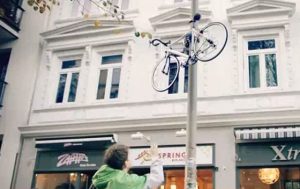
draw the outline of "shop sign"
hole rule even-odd
[[[273,144],[267,143],[257,143],[243,144],[239,144],[237,147],[237,165],[261,165],[265,164],[272,165],[286,165],[291,164],[289,165],[299,164],[300,162],[300,144],[290,143],[286,142],[288,143],[277,143]]]
[[[88,151],[73,151],[69,152],[57,151],[39,151],[37,155],[35,170],[36,171],[58,171],[91,170],[95,170],[99,168],[101,163],[103,159],[103,151],[90,150]]]
[[[298,149],[294,149],[292,146],[288,147],[286,146],[288,145],[273,145],[275,146],[270,146],[273,150],[275,154],[275,155],[272,160],[273,161],[296,161],[299,156],[300,150]]]
[[[181,147],[160,147],[158,156],[162,161],[164,166],[185,165],[186,152],[186,148],[183,146],[179,146]],[[129,160],[130,160],[133,167],[150,166],[152,161],[151,156],[149,153],[149,148],[131,148],[129,152]],[[196,151],[196,164],[199,165],[213,165],[213,146],[211,145],[200,145],[202,146],[197,146]]]
[[[85,165],[92,166],[96,166],[96,164],[87,164],[89,163],[89,159],[87,155],[83,153],[66,153],[59,156],[57,157],[58,161],[56,166],[58,167],[65,166],[70,166],[78,164],[80,166]]]

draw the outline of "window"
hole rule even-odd
[[[2,107],[3,103],[3,101],[5,90],[7,83],[5,80],[6,75],[7,71],[8,63],[9,65],[10,53],[11,53],[10,50],[1,50],[0,53],[0,107]]]
[[[169,189],[167,188],[173,189],[177,189],[184,188],[184,178],[185,178],[184,174],[184,170],[181,170],[178,169],[174,170],[168,170],[164,171],[166,177],[165,180],[164,186],[159,188],[164,188]],[[198,187],[196,188],[205,189],[213,189],[213,171],[210,169],[198,169],[197,172],[197,183]]]
[[[35,174],[34,186],[36,186],[33,188],[53,189],[76,189],[74,188],[83,189],[88,189],[91,182],[91,179],[92,175],[90,175],[83,173],[76,172],[72,172],[70,173],[41,173]]]
[[[56,97],[56,103],[71,102],[75,102],[76,98],[77,90],[78,85],[80,68],[81,64],[81,60],[65,60],[67,61],[62,61],[60,74],[59,76],[59,80]]]
[[[183,189],[184,185],[185,173],[183,168],[175,168],[167,169],[169,168],[164,168],[165,182],[159,187],[156,189]],[[197,171],[197,181],[198,189],[213,189],[214,187],[214,174],[212,169],[202,169],[198,168]],[[143,175],[149,173],[149,169],[141,168],[135,168],[130,170],[132,171],[132,172],[139,175]]]
[[[266,88],[277,87],[278,85],[277,54],[276,39],[262,39],[264,40],[259,40],[247,41],[246,64],[246,66],[248,85],[249,88]]]
[[[0,154],[1,156],[1,151],[3,139],[3,137],[4,136],[0,135]]]
[[[240,189],[251,189],[255,188],[266,189],[299,189],[300,187],[300,168],[297,166],[293,167],[284,167],[278,168],[278,174],[276,178],[272,183],[273,184],[269,183],[267,185],[261,176],[259,178],[259,168],[240,169]],[[271,178],[272,180],[272,175],[268,174],[266,179]]]
[[[121,71],[122,55],[113,55],[111,56],[103,56],[101,62],[99,74],[99,77],[98,86],[96,99],[113,99],[118,98],[119,94],[119,88]]]
[[[188,89],[188,67],[183,68],[185,69],[181,69],[179,73],[177,78],[174,83],[168,90],[168,94],[186,93],[187,93]],[[175,62],[174,64],[170,64],[170,68],[169,81],[172,81],[176,73]]]

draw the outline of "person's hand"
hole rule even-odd
[[[158,148],[157,144],[152,144],[150,148],[149,152],[152,158],[153,157],[157,157],[158,155]]]

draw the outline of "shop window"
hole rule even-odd
[[[263,174],[265,168],[256,168],[244,169],[240,169],[240,189],[251,189],[255,188],[264,189],[299,189],[300,187],[300,168],[298,167],[281,167],[279,168],[267,168],[268,170],[264,173]]]
[[[65,60],[67,61],[62,61],[61,68],[59,76],[59,80],[57,90],[56,99],[56,103],[73,102],[75,102],[76,99],[77,89],[79,78],[80,68],[81,64],[81,60]]]
[[[254,40],[252,41],[248,40],[247,45],[245,65],[247,74],[248,86],[250,89],[257,88],[273,88],[278,86],[278,68],[277,57],[278,55],[276,47],[276,40],[272,38],[270,39]]]
[[[92,175],[81,173],[51,173],[47,174],[36,174],[35,177],[34,188],[37,189],[88,189],[91,182],[91,179]]]
[[[184,170],[166,170],[164,171],[165,175],[165,181],[164,186],[161,186],[161,189],[178,189],[185,188],[184,185],[184,180],[185,176],[184,174]],[[213,171],[210,169],[198,169],[197,172],[197,179],[198,189],[213,189]]]
[[[119,90],[120,80],[121,71],[122,55],[114,55],[110,56],[103,56],[102,59],[99,69],[99,77],[97,93],[97,99],[114,99],[118,98],[119,94]]]

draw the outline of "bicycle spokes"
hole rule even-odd
[[[208,25],[203,29],[198,33],[200,33],[198,37],[196,51],[195,55],[198,60],[203,61],[209,61],[215,58],[221,53],[227,43],[228,33],[226,28],[222,23],[214,22]]]
[[[173,85],[176,80],[178,76],[179,70],[179,61],[175,56],[170,54],[164,59],[157,64],[153,72],[152,79],[152,85],[154,89],[160,92],[166,91],[167,90]]]

